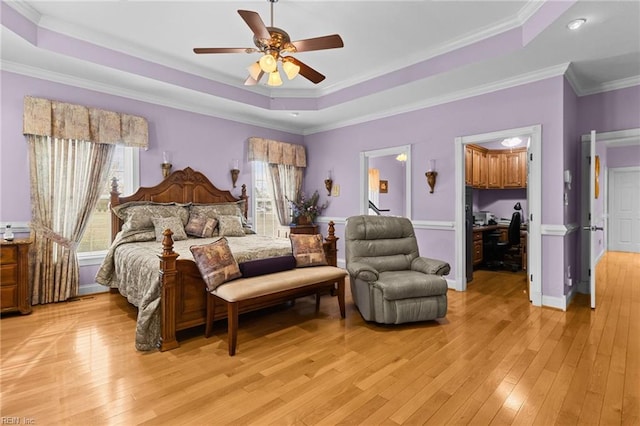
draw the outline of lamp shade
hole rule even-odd
[[[289,80],[291,80],[297,76],[300,70],[300,66],[297,65],[290,61],[283,61],[283,63],[282,67]]]
[[[269,76],[267,84],[270,86],[279,86],[283,84],[279,71],[278,71],[276,67],[275,71],[269,73]]]
[[[272,55],[268,53],[261,57],[259,61],[259,65],[262,70],[263,71],[267,73],[272,73],[277,67],[277,63],[276,59]]]

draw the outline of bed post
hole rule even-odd
[[[120,220],[113,212],[112,208],[119,204],[119,198],[120,194],[118,190],[118,179],[114,176],[111,180],[110,204],[109,208],[111,215],[111,241],[113,241],[116,235],[120,230],[122,224]]]
[[[160,351],[164,351],[177,348],[179,345],[176,339],[176,279],[177,275],[176,260],[179,255],[173,251],[172,230],[166,229],[163,233],[164,237],[162,241],[163,250],[161,255],[158,255],[160,262],[161,304],[161,308],[160,312],[161,318],[161,334]]]
[[[330,221],[328,224],[328,234],[325,240],[324,248],[327,259],[328,264],[332,266],[337,266],[337,241],[339,238],[335,236],[334,222]]]
[[[241,196],[240,197],[241,200],[245,200],[244,208],[244,212],[243,213],[246,220],[248,217],[248,203],[249,205],[248,198],[246,184],[242,184]]]

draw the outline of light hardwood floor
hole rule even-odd
[[[167,352],[139,353],[133,347],[136,311],[118,294],[102,294],[56,305],[36,306],[30,316],[6,316],[1,319],[1,412],[3,424],[10,416],[39,425],[50,424],[328,424],[567,424],[640,425],[640,255],[608,253],[598,266],[598,307],[592,312],[587,295],[578,295],[566,312],[531,306],[527,299],[524,274],[478,272],[467,293],[449,291],[449,308],[446,320],[398,326],[381,326],[365,323],[349,299],[346,320],[340,320],[336,299],[324,296],[318,315],[312,299],[300,299],[293,308],[281,308],[241,317],[237,356],[228,357],[225,322],[216,325],[214,338],[204,339],[202,327],[181,335],[181,348]]]

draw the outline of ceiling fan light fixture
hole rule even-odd
[[[299,73],[301,67],[297,65],[291,61],[285,61],[283,60],[282,68],[286,75],[289,80],[291,80],[296,77]]]
[[[270,73],[274,72],[277,68],[277,61],[275,57],[269,53],[267,53],[261,57],[259,61],[259,65],[263,72]]]
[[[276,67],[275,71],[269,73],[269,77],[268,80],[267,85],[272,86],[279,86],[283,84],[279,71],[278,71]]]
[[[506,147],[512,148],[519,145],[523,142],[521,138],[517,137],[512,137],[514,138],[510,138],[504,139],[500,144]]]
[[[259,80],[261,72],[262,73],[263,72],[261,67],[258,61],[256,61],[247,68],[248,71],[251,77],[255,80]]]

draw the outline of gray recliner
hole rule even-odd
[[[409,219],[400,217],[360,215],[347,218],[345,234],[346,268],[350,276],[350,283],[353,300],[365,320],[388,324],[395,324],[436,319],[445,317],[447,309],[447,281],[442,277],[450,272],[450,265],[445,262],[419,256],[419,251],[413,227]]]

